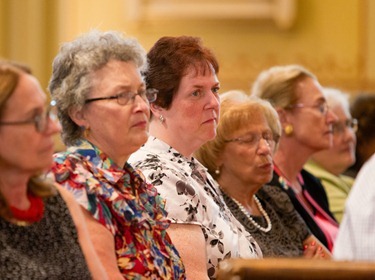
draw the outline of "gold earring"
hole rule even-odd
[[[84,139],[85,137],[87,139],[90,133],[90,128],[85,128],[83,132]]]
[[[284,131],[287,136],[293,135],[292,134],[294,130],[293,126],[290,124],[289,124],[285,126]]]

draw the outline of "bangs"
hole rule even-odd
[[[252,122],[254,122],[254,118],[259,119],[259,115],[263,115],[263,111],[261,107],[257,104],[253,103],[238,104],[238,106],[232,106],[227,109],[225,108],[231,105],[226,103],[228,102],[223,102],[221,111],[224,113],[220,116],[220,124],[218,130],[218,134],[227,136],[239,130],[241,130],[251,125]]]
[[[217,72],[211,62],[205,59],[201,60],[196,60],[192,61],[190,65],[186,70],[185,75],[191,70],[192,70],[195,72],[195,76],[200,76],[213,75],[217,74]]]

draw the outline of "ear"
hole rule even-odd
[[[70,117],[78,126],[82,127],[89,128],[89,125],[84,115],[83,108],[78,109],[78,108],[74,106],[75,107],[70,108],[68,112],[68,113]]]
[[[159,118],[165,111],[165,109],[154,103],[151,103],[150,106],[151,111],[153,115],[157,118]]]
[[[285,109],[281,108],[276,108],[277,114],[278,112],[280,122],[283,127],[286,124],[290,124],[289,115],[289,114]]]

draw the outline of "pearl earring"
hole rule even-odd
[[[215,174],[218,175],[220,174],[220,170],[218,166],[215,171]]]
[[[163,123],[165,120],[163,116],[161,115],[160,114],[159,119],[160,123]]]

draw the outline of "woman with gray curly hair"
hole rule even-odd
[[[139,279],[143,278],[158,279],[185,279],[185,273],[181,258],[166,232],[169,225],[164,207],[164,203],[153,186],[146,183],[127,161],[130,154],[137,150],[147,140],[150,113],[149,106],[156,98],[157,90],[147,89],[141,72],[147,68],[145,51],[136,40],[113,31],[105,32],[91,31],[63,45],[53,64],[53,74],[49,85],[49,89],[58,109],[58,116],[62,126],[62,139],[68,147],[66,152],[56,154],[51,172],[55,180],[72,193],[85,211],[85,216],[95,248],[111,279]]]

